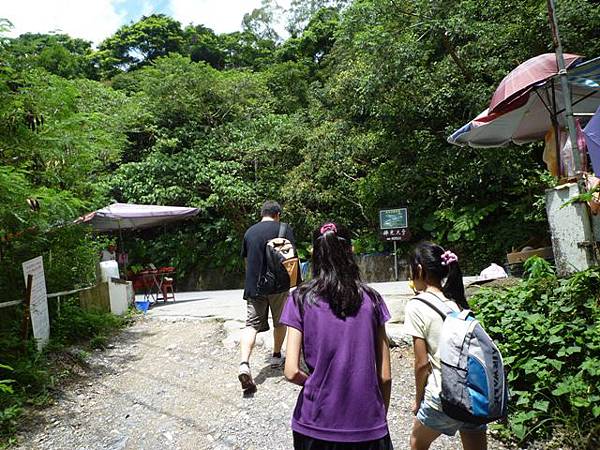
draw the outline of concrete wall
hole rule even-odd
[[[186,279],[180,281],[175,289],[181,292],[199,290],[210,290],[241,289],[244,285],[244,274],[240,272],[228,272],[223,269],[197,269],[192,271]],[[393,256],[387,255],[359,255],[356,257],[364,282],[379,282],[394,281],[394,260]],[[407,280],[409,272],[407,260],[399,258],[398,263],[398,276],[399,280]]]
[[[182,292],[200,290],[212,290],[241,289],[244,287],[244,274],[240,272],[228,272],[224,269],[206,269],[202,270],[198,268],[191,271],[189,275],[184,280],[180,280],[176,287],[176,291]]]
[[[552,238],[552,243],[557,272],[560,276],[566,276],[578,271],[584,270],[595,264],[593,248],[595,241],[586,204],[578,202],[567,206],[562,206],[580,193],[578,185],[574,183],[567,183],[546,191],[546,207]]]
[[[371,283],[372,282],[380,282],[395,281],[394,276],[394,259],[393,255],[358,255],[356,259],[360,269],[363,281]],[[398,258],[398,280],[408,280],[409,276],[409,267],[408,260],[400,258]]]
[[[90,288],[80,292],[80,305],[82,309],[95,312],[110,312],[110,299],[108,282],[102,282]]]

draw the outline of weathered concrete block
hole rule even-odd
[[[111,312],[109,290],[108,282],[101,282],[95,286],[80,292],[80,304],[81,308],[88,311],[103,312]]]
[[[558,275],[565,276],[588,268],[595,264],[595,257],[594,253],[595,239],[586,204],[578,202],[562,207],[565,203],[580,194],[579,186],[575,183],[567,183],[546,191],[546,208],[551,232],[554,257]]]

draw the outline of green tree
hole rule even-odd
[[[335,33],[339,24],[339,11],[334,8],[322,8],[315,12],[304,29],[299,35],[291,37],[280,46],[277,51],[277,55],[280,60],[289,60],[296,61],[304,59],[317,64],[321,63],[333,48],[335,40]]]
[[[231,253],[232,241],[237,244],[246,227],[252,222],[259,204],[266,196],[278,196],[283,171],[300,163],[298,148],[302,148],[306,131],[301,118],[279,114],[277,103],[269,88],[269,78],[262,74],[234,71],[220,72],[203,63],[195,63],[187,58],[173,55],[159,60],[152,66],[138,71],[140,91],[145,107],[153,113],[149,125],[155,129],[156,139],[146,156],[137,161],[121,165],[111,180],[113,196],[121,201],[196,206],[204,211],[194,227],[189,226],[176,238],[186,242],[192,240],[196,245],[176,249],[170,240],[162,239],[160,244],[138,251],[138,256],[151,254],[155,261],[172,264],[176,262],[183,273],[196,266],[217,264],[238,267],[240,262],[237,252]],[[170,250],[169,254],[163,253],[166,245]],[[164,260],[171,254],[174,260]]]
[[[322,9],[334,8],[339,11],[345,6],[349,4],[349,0],[292,0],[289,8],[287,12],[288,23],[287,24],[287,29],[292,37],[297,37],[305,29],[307,25],[314,17],[317,12]]]
[[[7,62],[15,69],[24,70],[40,67],[53,74],[66,78],[87,78],[96,79],[98,75],[93,59],[93,50],[90,42],[63,34],[48,34],[26,33],[10,40],[6,50]]]
[[[310,110],[311,132],[302,162],[292,173],[293,185],[302,187],[297,191],[285,191],[291,204],[300,209],[299,216],[321,218],[334,216],[353,224],[358,234],[374,234],[377,208],[401,203],[410,207],[413,233],[416,239],[433,237],[465,253],[468,271],[478,271],[492,260],[503,260],[505,251],[534,237],[547,239],[547,229],[541,196],[549,181],[542,166],[540,146],[513,147],[500,151],[461,149],[447,145],[446,136],[484,109],[497,83],[517,64],[539,53],[551,50],[544,2],[498,2],[483,10],[477,1],[395,3],[357,0],[342,12],[342,18],[334,32],[335,42],[326,59],[327,67],[318,77],[322,82],[311,88]],[[590,34],[567,49],[585,54],[597,44],[587,23],[595,23],[599,11],[591,2],[581,1],[579,7],[590,14],[584,27]]]
[[[220,38],[215,34],[213,30],[202,25],[190,25],[184,29],[185,38],[188,48],[188,53],[192,61],[197,62],[205,62],[209,64],[214,68],[219,69],[223,69],[225,64],[225,53],[220,44]]]
[[[101,43],[96,56],[104,76],[109,77],[122,71],[126,71],[138,68],[148,64],[159,57],[174,53],[180,53],[184,45],[184,34],[179,22],[162,14],[155,14],[143,17],[138,22],[123,26],[112,36]]]
[[[248,31],[223,34],[219,35],[220,44],[221,48],[225,55],[225,63],[224,67],[227,69],[244,69],[259,70],[267,67],[273,61],[276,48],[275,41],[268,39],[264,39]]]
[[[261,39],[275,41],[279,40],[279,36],[274,28],[275,22],[275,18],[281,10],[281,9],[274,0],[262,0],[261,7],[255,9],[251,12],[244,15],[242,23],[243,29],[245,31],[253,34]]]

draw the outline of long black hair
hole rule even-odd
[[[437,283],[442,286],[442,290],[445,296],[450,299],[455,301],[462,309],[469,309],[465,294],[462,272],[457,260],[443,256],[448,253],[442,247],[434,243],[428,242],[421,242],[413,251],[410,261],[413,278],[418,272],[419,265],[421,268],[423,278],[427,281],[433,283]]]
[[[350,231],[345,227],[337,223],[329,222],[313,231],[312,280],[302,285],[294,292],[293,297],[303,312],[304,304],[316,304],[319,297],[327,302],[335,315],[340,318],[356,315],[362,304],[363,292],[367,293],[374,302],[380,301],[380,296],[374,291],[361,283],[360,271],[353,254]]]

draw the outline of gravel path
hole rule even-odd
[[[236,374],[238,359],[237,349],[222,345],[227,335],[221,321],[173,321],[141,320],[115,338],[107,350],[93,353],[87,360],[85,369],[77,381],[66,386],[53,406],[32,414],[27,420],[29,426],[19,437],[18,449],[76,450],[171,449],[217,449],[272,450],[293,448],[289,423],[299,388],[285,381],[280,370],[271,370],[265,362],[268,354],[264,347],[256,347],[251,363],[259,391],[248,399],[242,396]],[[392,357],[394,382],[389,418],[391,434],[396,449],[407,449],[412,417],[410,411],[413,393],[412,356],[409,349],[395,348]],[[432,449],[452,450],[461,448],[458,437],[437,440]],[[488,447],[493,450],[504,448],[493,440]]]

